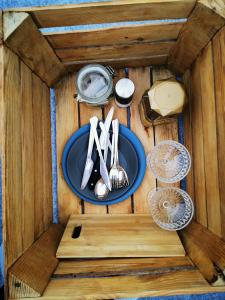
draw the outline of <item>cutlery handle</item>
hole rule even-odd
[[[92,170],[88,184],[88,186],[90,190],[94,190],[95,186],[97,182],[101,177],[100,172],[100,160],[99,156],[98,156],[94,163],[93,170]]]

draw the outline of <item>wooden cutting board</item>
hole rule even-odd
[[[139,214],[141,215],[96,215],[72,215],[68,223],[57,251],[57,258],[93,258],[116,257],[157,257],[180,256],[184,256],[185,252],[180,240],[176,232],[166,231],[157,226],[149,215]]]

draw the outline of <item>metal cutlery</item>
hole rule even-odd
[[[113,189],[117,189],[128,186],[129,184],[128,176],[127,175],[124,169],[119,165],[118,146],[119,127],[119,123],[118,119],[117,119],[112,122],[113,130],[113,141],[112,145],[113,151],[113,159],[112,158],[111,162],[113,161],[113,163],[109,174],[112,186]]]
[[[104,182],[110,191],[111,189],[111,181],[110,181],[108,172],[105,161],[104,161],[99,140],[96,128],[93,128],[92,132],[93,132],[94,137],[97,148],[98,154],[99,154],[100,164],[100,174],[102,177]],[[93,123],[94,125],[97,119],[98,121],[97,117],[92,117],[90,120],[91,125]]]
[[[97,182],[95,186],[95,191],[94,189],[95,195],[96,197],[101,200],[106,198],[109,192],[109,190],[105,183],[104,182],[103,178],[101,177]],[[100,123],[100,127],[102,131],[105,135],[105,143],[106,143],[104,151],[104,159],[105,163],[107,162],[108,150],[110,141],[109,140],[109,134],[110,133],[106,132],[104,124],[101,121]]]
[[[81,187],[82,191],[86,186],[91,175],[93,168],[94,163],[92,159],[92,154],[94,142],[94,139],[93,130],[97,128],[98,120],[94,119],[91,124],[90,129],[89,139],[87,155],[85,166],[82,179]]]
[[[101,177],[100,172],[100,160],[98,156],[94,163],[93,169],[90,177],[88,185],[90,190],[94,190],[95,186],[97,182],[100,178]],[[102,151],[103,149],[102,153],[105,153],[103,152],[106,146],[105,133],[108,133],[112,120],[114,111],[114,108],[112,107],[109,112],[104,122],[105,132],[103,132],[102,130],[100,137],[100,147]],[[111,148],[111,144],[109,144],[109,148]]]

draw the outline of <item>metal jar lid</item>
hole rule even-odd
[[[122,78],[116,83],[115,90],[116,94],[120,97],[126,99],[130,98],[133,94],[135,90],[135,88],[134,84],[130,79],[126,78]]]
[[[92,105],[101,105],[105,103],[112,92],[113,88],[112,74],[110,73],[108,69],[101,65],[95,64],[90,64],[82,68],[78,73],[76,79],[76,84],[77,90],[81,100],[86,102]]]

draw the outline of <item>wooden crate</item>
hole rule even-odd
[[[225,5],[223,0],[116,0],[118,1],[87,4],[13,9],[0,13],[0,151],[2,167],[3,228],[6,298],[39,298],[48,300],[65,299],[109,299],[123,297],[132,297],[219,292],[225,291],[225,222],[225,162],[223,158],[225,143],[225,58]],[[147,193],[153,188],[160,185],[148,170],[140,187],[129,199],[111,206],[96,206],[82,201],[70,191],[63,178],[60,163],[64,144],[72,133],[87,122],[93,114],[103,119],[111,105],[115,105],[115,115],[139,137],[147,154],[159,141],[167,139],[178,140],[178,126],[177,121],[151,128],[142,127],[138,110],[138,104],[144,91],[150,87],[155,80],[169,77],[171,72],[183,79],[189,98],[184,114],[184,142],[192,155],[192,168],[187,177],[187,191],[193,199],[195,207],[195,220],[185,229],[179,233],[187,254],[183,257],[65,260],[56,258],[56,251],[66,223],[71,214],[103,215],[122,214],[148,214]],[[74,82],[75,73],[83,65],[94,62],[113,65],[117,72],[116,80],[126,75],[135,82],[136,89],[132,106],[127,109],[120,109],[112,102],[103,108],[90,108],[81,103],[74,102],[75,87]],[[60,225],[52,225],[50,109],[50,87],[54,88],[56,97],[57,193]],[[108,28],[80,31],[75,30],[41,33],[40,28],[145,20],[158,20],[154,23],[121,25]],[[164,19],[177,21],[160,22]]]

